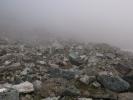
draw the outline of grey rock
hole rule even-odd
[[[56,68],[50,68],[48,71],[49,76],[51,77],[55,77],[56,78],[60,77],[70,80],[70,79],[74,79],[75,77],[75,73],[72,71],[67,71]]]
[[[95,79],[95,76],[82,75],[81,74],[79,81],[80,81],[85,84],[87,85],[94,81],[95,81],[96,77]]]
[[[74,97],[75,96],[79,96],[80,94],[80,90],[78,89],[73,85],[69,86],[64,90],[64,92],[62,94],[62,96],[70,96]]]
[[[27,75],[30,70],[31,69],[26,67],[21,73],[21,75]]]
[[[127,91],[130,86],[128,82],[125,81],[121,78],[116,76],[106,75],[99,75],[97,78],[98,81],[106,88],[113,91],[118,92],[122,92]]]
[[[38,80],[37,80],[33,82],[34,89],[38,91],[42,88],[41,87],[42,82]]]
[[[70,62],[74,65],[80,65],[84,62],[82,61],[81,60],[81,59],[79,55],[75,52],[70,52],[69,54],[69,58]]]
[[[11,89],[10,91],[6,91],[2,93],[0,93],[0,100],[19,100],[19,93],[15,90]]]
[[[29,93],[34,91],[34,89],[33,84],[27,81],[28,82],[21,83],[17,85],[13,85],[12,88],[16,90],[20,93]]]

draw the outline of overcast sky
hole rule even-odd
[[[103,42],[118,46],[122,48],[131,49],[133,49],[133,0],[0,0],[0,33],[5,32],[9,34],[15,33],[17,35],[23,34],[24,36],[28,35],[33,36],[33,34],[58,34],[75,38],[79,38],[83,40],[95,42]]]

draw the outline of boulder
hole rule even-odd
[[[130,86],[128,82],[125,81],[121,78],[116,76],[106,75],[98,75],[97,78],[98,81],[106,88],[115,92],[122,92],[127,91]]]
[[[26,82],[18,84],[19,85],[13,85],[13,87],[12,88],[16,90],[20,93],[30,93],[34,91],[34,89],[33,84],[27,81]]]
[[[58,68],[49,68],[48,73],[50,77],[57,78],[62,78],[70,80],[70,79],[74,79],[75,77],[75,75],[76,73],[72,71],[63,70]]]
[[[72,52],[70,53],[69,54],[69,58],[70,62],[74,65],[78,65],[77,66],[82,64],[83,62],[80,57],[76,52]]]
[[[130,89],[129,87],[128,91],[132,91],[133,93],[133,75],[131,76],[127,76],[121,77],[130,84]]]

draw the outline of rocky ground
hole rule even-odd
[[[132,100],[133,94],[133,53],[123,51],[118,48],[105,44],[96,44],[90,43],[86,44],[73,41],[57,40],[47,41],[47,44],[41,44],[37,45],[33,43],[23,42],[22,41],[10,40],[7,38],[0,38],[0,100]]]

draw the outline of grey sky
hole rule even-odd
[[[104,42],[112,44],[118,46],[122,48],[133,49],[133,1],[131,0],[0,0],[0,32],[8,32],[6,33],[11,34],[15,33],[17,35],[23,34],[24,36],[28,35],[33,36],[33,34],[43,34],[47,33],[58,34],[66,36],[69,36],[82,39],[83,40],[95,42]]]

